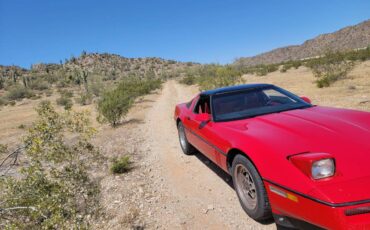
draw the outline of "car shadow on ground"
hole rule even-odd
[[[199,160],[210,169],[218,176],[229,186],[234,190],[235,190],[233,184],[231,176],[202,154],[198,152],[198,153],[195,154],[195,157]],[[267,225],[274,223],[274,219],[272,218],[267,220],[262,221],[258,221],[260,224]],[[235,196],[237,196],[236,193]]]

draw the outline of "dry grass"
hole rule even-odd
[[[20,142],[20,137],[26,132],[27,128],[31,126],[32,122],[37,118],[37,114],[34,108],[43,100],[50,100],[55,107],[57,111],[64,111],[63,107],[56,104],[56,100],[59,96],[59,94],[55,93],[49,97],[44,97],[40,99],[34,100],[28,99],[24,99],[16,103],[16,105],[3,107],[0,110],[0,144],[6,144],[10,146],[13,146]],[[95,128],[97,126],[96,117],[96,113],[94,105],[90,105],[82,106],[76,103],[75,102],[72,109],[77,111],[86,110],[91,111],[91,120]],[[25,125],[25,129],[18,128],[22,125]]]
[[[351,71],[346,79],[342,79],[336,82],[331,86],[327,88],[317,88],[314,77],[311,71],[305,67],[301,67],[297,69],[291,69],[284,73],[276,71],[265,76],[247,75],[243,76],[247,83],[271,83],[286,89],[300,96],[307,96],[312,100],[313,104],[354,109],[370,111],[370,60],[359,64]]]

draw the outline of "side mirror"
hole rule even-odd
[[[311,100],[307,97],[305,96],[300,97],[301,99],[310,104],[311,104]]]
[[[197,114],[195,117],[195,120],[202,122],[208,122],[212,119],[211,118],[210,114],[206,113],[199,113],[201,114]]]

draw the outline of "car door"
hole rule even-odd
[[[200,97],[196,102],[193,107],[190,114],[186,118],[188,126],[191,132],[192,140],[189,140],[191,144],[211,160],[217,163],[217,159],[215,150],[214,146],[210,137],[213,136],[211,127],[212,125],[212,121],[207,122],[206,124],[199,121],[196,118],[198,114],[203,112],[210,113],[210,109],[200,109],[196,107],[201,105],[199,104],[205,99]],[[207,105],[209,107],[209,101]]]

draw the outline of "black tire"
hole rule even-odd
[[[188,141],[186,137],[185,130],[185,129],[181,121],[180,121],[177,126],[178,130],[178,134],[179,138],[180,146],[184,154],[189,155],[195,154],[196,150]],[[183,141],[182,143],[182,139],[183,137]]]
[[[271,218],[272,214],[271,209],[266,191],[262,180],[257,170],[254,166],[245,156],[241,155],[237,155],[233,160],[231,172],[233,180],[233,184],[241,205],[245,212],[253,219],[257,221],[263,221]],[[247,170],[244,175],[243,170]]]

